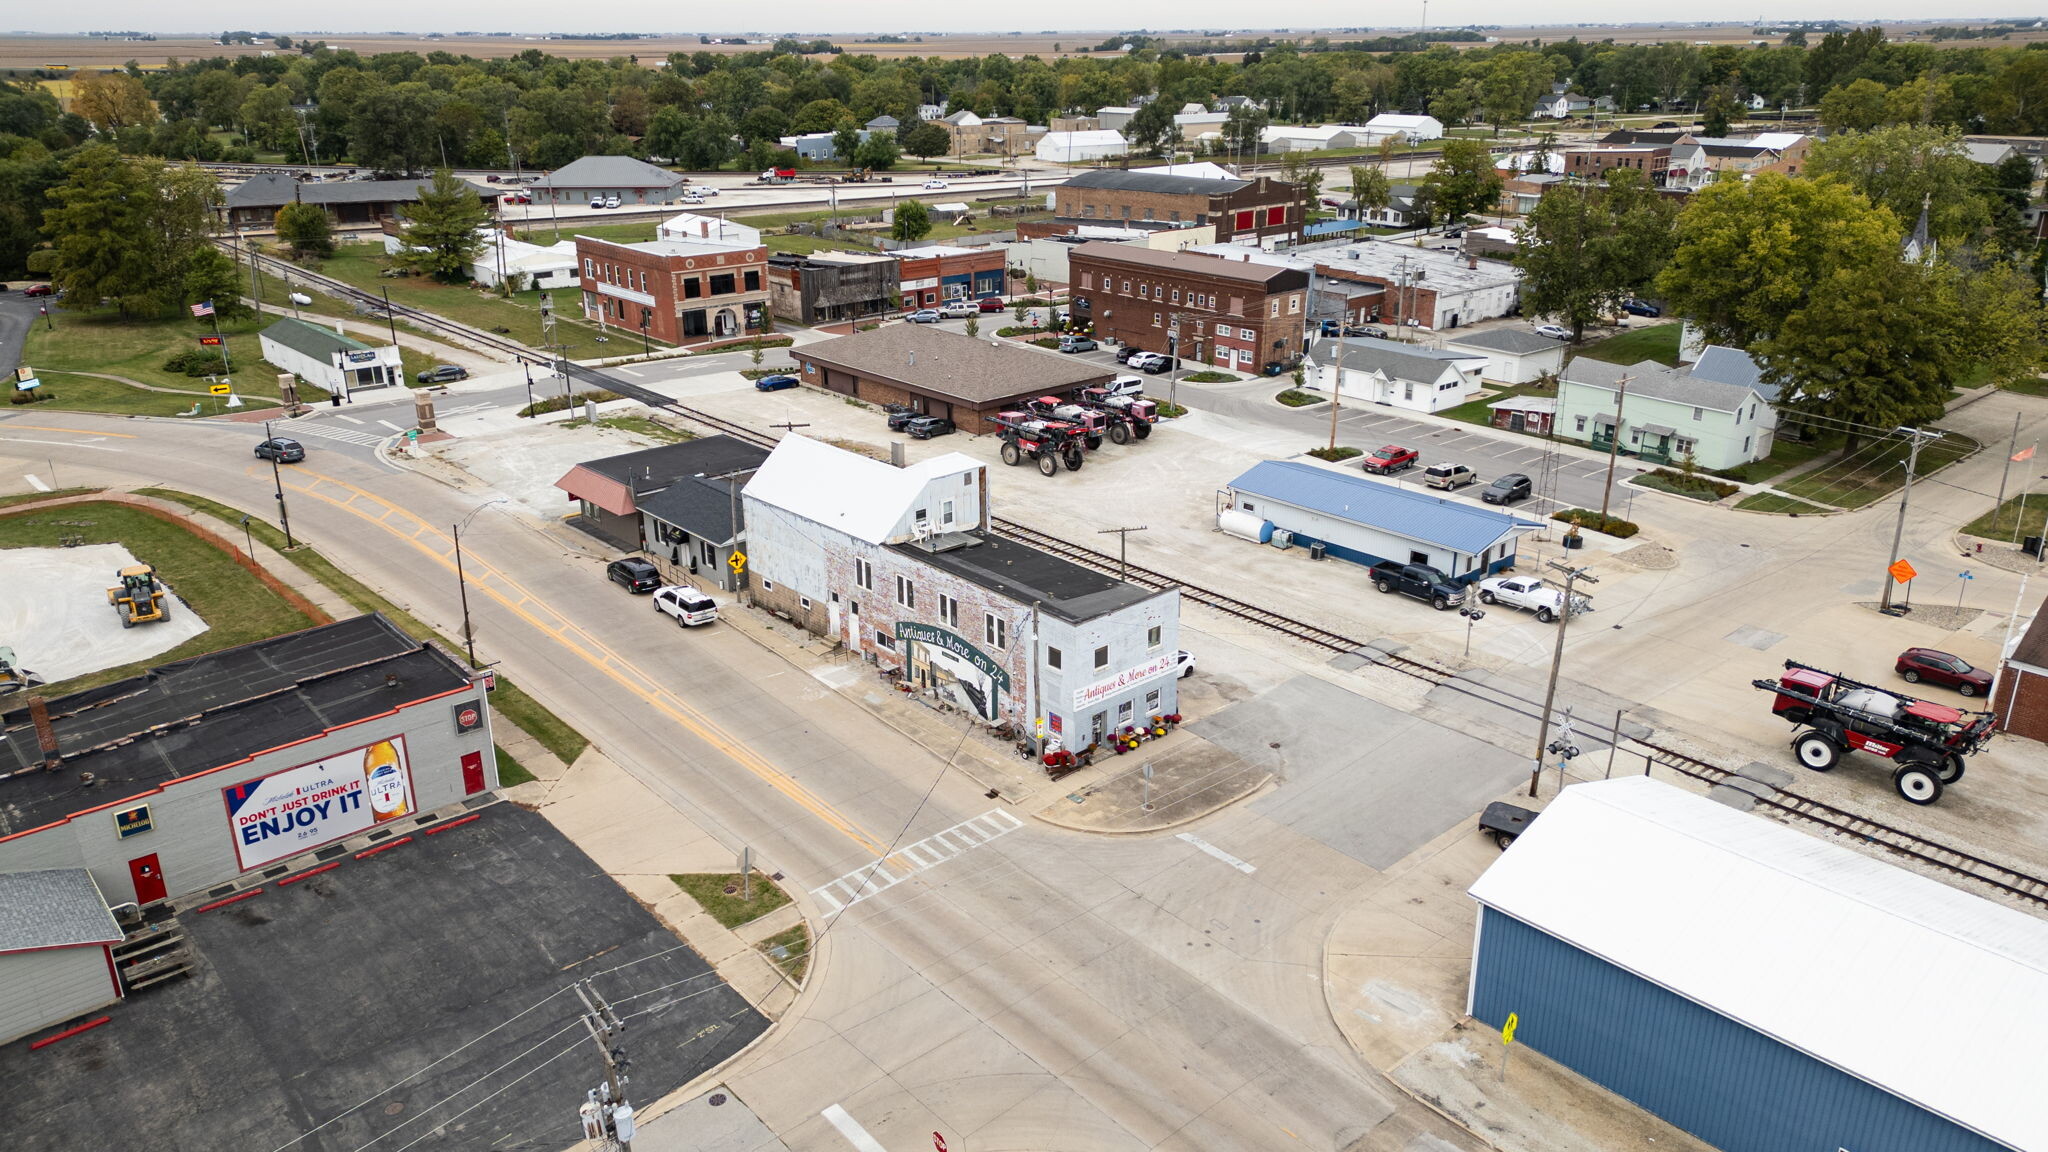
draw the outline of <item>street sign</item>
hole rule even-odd
[[[217,383],[209,386],[209,392],[214,395],[229,395],[232,391],[232,385],[227,383]]]
[[[1889,566],[1887,570],[1896,583],[1908,583],[1917,576],[1917,570],[1906,560],[1900,559]]]
[[[419,438],[419,429],[408,429],[405,434],[408,443],[416,443]]]
[[[947,1152],[947,1144],[943,1137],[940,1133],[935,1131],[932,1135],[935,1152]]]
[[[1973,580],[1974,576],[1972,570],[1964,570],[1958,574],[1958,578],[1965,581]]]
[[[1512,1044],[1515,1033],[1518,1027],[1518,1014],[1511,1012],[1505,1022],[1501,1032],[1503,1045]]]
[[[198,338],[199,343],[203,346],[221,346],[224,342],[224,338],[219,336],[209,335],[203,335]]]
[[[742,572],[746,566],[747,558],[744,553],[735,551],[730,557],[728,561],[729,566],[735,574]]]

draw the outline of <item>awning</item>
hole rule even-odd
[[[1604,424],[1611,426],[1617,424],[1617,419],[1615,414],[1607,413],[1602,413],[1593,417],[1595,423]]]
[[[1645,434],[1663,436],[1670,436],[1675,435],[1675,429],[1667,426],[1652,424],[1645,424],[1640,426],[1640,430]]]
[[[578,464],[555,483],[555,487],[563,490],[575,499],[591,503],[614,515],[632,515],[636,510],[632,491],[623,484]]]

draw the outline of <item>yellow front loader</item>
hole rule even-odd
[[[108,601],[115,608],[125,629],[137,624],[164,620],[169,618],[169,601],[166,587],[157,577],[151,565],[137,564],[120,570],[117,575],[121,583],[107,590]]]

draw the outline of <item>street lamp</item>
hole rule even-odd
[[[474,653],[473,633],[466,592],[466,580],[463,567],[460,537],[461,530],[480,512],[493,504],[505,502],[507,498],[498,497],[479,505],[453,527],[454,552],[457,571],[459,596],[463,620],[462,629],[467,659],[473,669],[480,667]]]
[[[279,453],[273,450],[269,456],[273,467],[273,475],[275,490],[275,496],[280,514],[281,525],[286,537],[288,550],[296,547],[289,525],[288,509],[282,487],[281,476],[278,459]],[[274,439],[270,420],[265,421],[266,440]]]

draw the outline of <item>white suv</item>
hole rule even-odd
[[[652,597],[655,610],[675,618],[678,624],[686,627],[711,623],[717,619],[716,603],[703,593],[688,585],[663,586]]]

